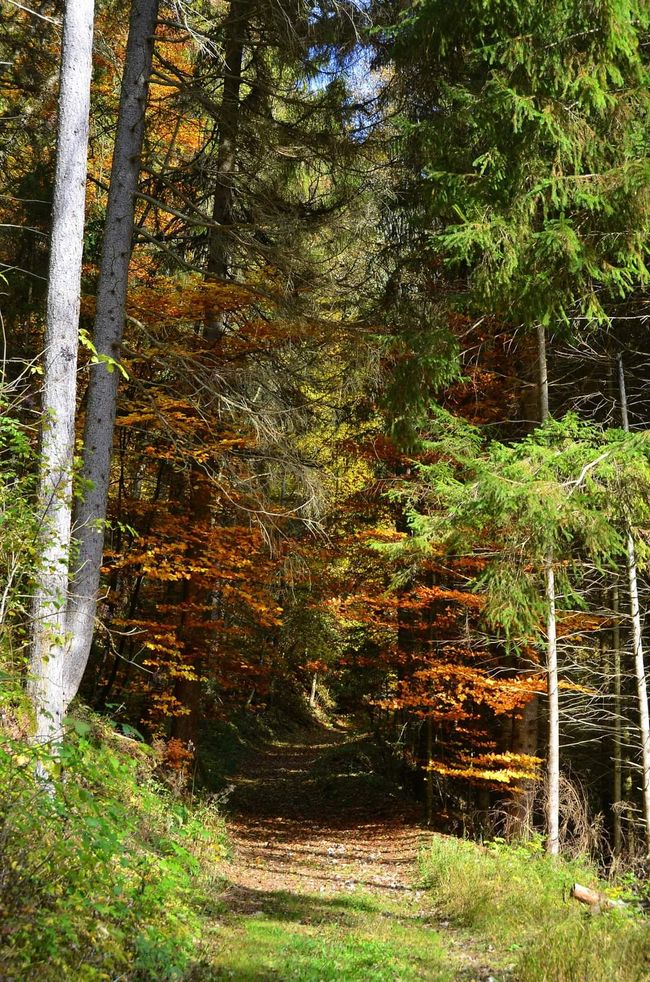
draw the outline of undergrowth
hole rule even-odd
[[[36,751],[21,739],[4,735],[0,744],[0,977],[4,979],[75,980],[177,980],[189,977],[200,960],[202,927],[216,896],[220,864],[228,849],[223,824],[214,807],[208,803],[191,805],[167,788],[155,774],[157,762],[152,749],[114,733],[97,718],[78,721],[69,730],[51,780],[46,784],[36,776]]]
[[[479,934],[497,950],[506,952],[508,975],[522,982],[639,982],[650,979],[650,922],[632,901],[626,909],[593,912],[569,897],[574,882],[602,889],[592,868],[586,862],[551,859],[545,855],[539,840],[517,846],[494,842],[482,847],[463,839],[435,837],[421,857],[421,872],[425,886],[431,890],[437,909],[460,928]]]

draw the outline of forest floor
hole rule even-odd
[[[422,828],[420,808],[394,793],[364,765],[363,739],[348,729],[323,727],[299,734],[292,743],[274,743],[245,758],[232,782],[234,787],[228,806],[234,855],[226,870],[222,912],[215,922],[214,935],[208,941],[214,957],[211,977],[244,980],[300,980],[304,982],[352,982],[364,980],[490,980],[501,982],[509,977],[507,963],[486,945],[467,936],[436,914],[434,897],[418,887],[418,852],[433,833]]]

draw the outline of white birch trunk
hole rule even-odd
[[[614,740],[613,785],[612,789],[613,797],[613,841],[614,855],[619,856],[622,850],[622,826],[620,806],[622,799],[623,744],[622,737],[621,663],[621,651],[619,609],[619,587],[614,585],[611,592],[612,611],[614,616],[612,631],[614,702]]]
[[[629,586],[630,612],[632,627],[633,649],[637,690],[641,752],[642,786],[646,852],[650,856],[650,719],[646,673],[645,669],[641,620],[638,589],[638,573],[633,535],[628,527],[627,534],[627,569]],[[629,432],[629,421],[623,362],[619,353],[618,360],[621,417],[623,429]]]
[[[545,565],[546,595],[548,607],[547,618],[547,662],[549,733],[547,760],[547,799],[546,803],[547,835],[546,850],[551,855],[557,855],[559,851],[559,797],[560,775],[559,720],[559,685],[557,650],[556,615],[556,600],[554,574],[552,555],[549,555]]]
[[[81,273],[83,245],[91,77],[92,66],[93,0],[67,0],[64,12],[60,82],[57,152],[52,217],[45,341],[41,467],[39,483],[39,503],[41,514],[41,554],[34,599],[29,689],[36,715],[36,741],[44,743],[59,740],[66,703],[63,682],[66,635],[65,615],[68,592],[71,529],[72,479],[75,436],[76,382]]]
[[[309,701],[309,705],[312,709],[316,706],[317,698],[318,673],[314,672],[312,679],[311,689],[310,694]]]
[[[546,850],[551,855],[557,855],[559,851],[560,750],[559,745],[559,703],[556,617],[556,600],[553,561],[553,553],[550,549],[544,561],[545,587],[547,606],[547,670],[548,716],[547,778],[546,822],[547,828]],[[543,425],[549,414],[549,393],[545,330],[541,325],[537,328],[538,336],[539,386],[540,396],[540,417]]]
[[[123,78],[106,218],[93,341],[98,355],[119,362],[124,326],[136,196],[145,124],[145,114],[158,10],[158,0],[133,0]],[[75,532],[77,555],[67,621],[67,629],[70,640],[64,680],[65,698],[70,700],[77,692],[88,660],[93,636],[103,550],[119,373],[114,363],[102,362],[91,367],[84,436],[83,477],[88,483],[88,489],[75,514]]]

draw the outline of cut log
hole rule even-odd
[[[574,882],[571,892],[571,897],[593,908],[604,909],[618,908],[627,906],[624,901],[611,899],[604,894]]]

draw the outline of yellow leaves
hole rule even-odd
[[[473,756],[466,754],[460,754],[457,762],[450,764],[437,760],[431,760],[424,769],[444,776],[466,780],[510,785],[519,780],[535,780],[539,779],[542,762],[540,758],[506,752],[508,753],[491,753]]]

